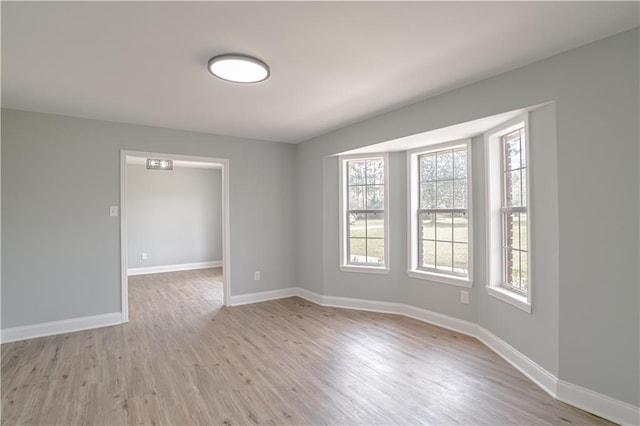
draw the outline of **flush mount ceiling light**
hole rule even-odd
[[[263,81],[269,77],[270,73],[269,67],[263,62],[253,57],[236,54],[227,54],[212,57],[208,63],[208,69],[213,75],[224,80],[240,83],[254,83]]]

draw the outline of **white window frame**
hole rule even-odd
[[[489,131],[484,134],[486,177],[486,204],[487,232],[486,244],[487,262],[486,269],[487,273],[486,284],[488,294],[500,300],[510,304],[528,313],[532,313],[532,292],[534,285],[532,270],[532,241],[533,237],[532,226],[533,222],[531,212],[531,173],[532,159],[530,154],[531,139],[528,114],[524,114]],[[524,126],[525,137],[526,181],[527,203],[526,207],[527,219],[527,277],[528,289],[526,294],[513,290],[510,285],[504,283],[504,278],[503,233],[503,203],[504,189],[502,180],[503,166],[502,137]]]
[[[408,221],[408,276],[415,278],[468,288],[473,287],[473,235],[472,164],[471,139],[458,140],[431,145],[415,149],[407,152],[407,161]],[[419,262],[418,235],[419,231],[418,214],[420,194],[418,157],[424,154],[454,148],[466,145],[467,153],[467,209],[469,229],[468,244],[468,276],[464,277],[423,270],[418,268]]]
[[[339,197],[340,263],[340,270],[342,271],[381,274],[388,274],[390,262],[389,255],[389,187],[389,157],[388,153],[379,153],[377,154],[361,154],[347,155],[338,157],[339,165]],[[384,264],[379,266],[371,265],[362,265],[349,263],[348,254],[348,237],[349,233],[347,228],[349,225],[346,220],[346,216],[348,208],[347,171],[346,165],[348,161],[361,160],[370,160],[373,159],[382,159],[384,166],[384,210],[383,214],[385,226],[384,229]]]

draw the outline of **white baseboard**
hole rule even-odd
[[[128,268],[127,273],[130,276],[157,273],[171,272],[191,270],[202,269],[217,267],[222,267],[223,263],[220,259],[219,261],[201,262],[170,265],[148,267],[132,268]]]
[[[396,303],[391,302],[375,301],[362,299],[330,296],[321,296],[322,306],[345,308],[349,309],[360,310],[383,313],[399,314],[399,312],[401,305]]]
[[[467,335],[474,337],[476,337],[476,334],[478,326],[474,323],[446,315],[409,305],[401,305],[402,309],[402,314],[408,317],[412,318],[431,324]]]
[[[566,403],[598,415],[599,416],[622,425],[640,425],[640,408],[609,397],[589,389],[572,384],[559,379],[558,386],[558,399]]]
[[[483,327],[476,325],[477,328],[474,336],[486,346],[502,357],[506,361],[535,383],[553,397],[557,399],[558,378],[504,341]]]
[[[236,306],[260,302],[297,296],[298,294],[297,288],[291,286],[290,288],[273,290],[239,295],[231,295],[229,298],[229,306]]]
[[[303,288],[297,287],[297,293],[296,295],[306,300],[310,301],[319,305],[323,305],[322,295],[321,297],[318,293],[316,293]]]
[[[2,329],[0,333],[0,342],[5,343],[53,335],[109,326],[117,325],[122,323],[122,316],[120,312],[83,317],[24,326]]]

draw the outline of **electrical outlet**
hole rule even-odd
[[[460,295],[460,302],[464,304],[469,304],[469,292],[465,290],[461,290]]]
[[[145,252],[141,253],[141,259],[143,260],[147,260],[148,256],[147,253],[143,253]]]
[[[260,279],[260,271],[255,271],[254,274],[254,280],[259,281]]]
[[[110,206],[110,210],[109,210],[111,218],[112,217],[117,217],[118,215],[118,206]]]

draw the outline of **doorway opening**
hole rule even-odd
[[[230,248],[229,183],[229,160],[227,159],[164,153],[122,150],[120,161],[120,220],[121,242],[121,301],[122,323],[129,322],[129,276],[131,271],[142,273],[162,272],[171,268],[141,267],[137,262],[131,262],[130,254],[141,255],[141,260],[146,260],[146,252],[136,253],[142,250],[138,247],[130,247],[131,243],[128,227],[128,221],[133,220],[128,202],[128,192],[131,178],[128,165],[140,163],[146,172],[146,165],[147,159],[171,160],[172,166],[219,170],[219,188],[221,205],[219,211],[221,226],[211,233],[221,236],[221,246],[218,250],[221,255],[221,261],[187,263],[184,269],[193,269],[222,266],[222,305],[227,306],[229,302],[231,284],[230,277]],[[160,174],[168,172],[160,170],[155,172]],[[162,209],[162,203],[158,208]],[[162,234],[157,237],[162,238]]]

